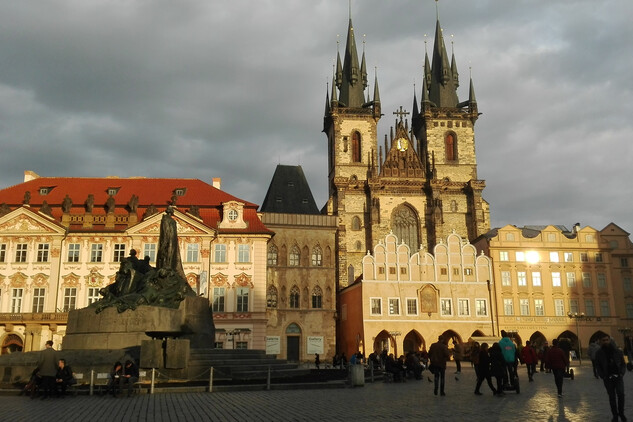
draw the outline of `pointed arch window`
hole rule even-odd
[[[446,161],[453,161],[457,160],[457,147],[456,136],[453,132],[446,133],[445,142],[445,153]]]
[[[405,205],[400,205],[394,212],[392,219],[392,231],[397,237],[399,242],[403,242],[408,245],[411,251],[417,251],[419,247],[419,226],[418,219],[415,212],[409,207]]]
[[[278,297],[278,293],[276,287],[274,286],[270,286],[267,290],[267,307],[270,308],[277,308]]]
[[[356,231],[361,230],[361,222],[359,217],[358,216],[354,216],[352,219],[352,225],[351,229]]]
[[[359,132],[355,131],[352,135],[352,161],[355,162],[361,162],[361,137]]]
[[[267,261],[268,265],[271,266],[276,266],[278,262],[278,250],[276,246],[275,245],[271,245],[268,250]]]
[[[301,254],[299,249],[298,246],[293,246],[290,253],[289,258],[289,266],[299,266]]]
[[[322,263],[322,258],[323,254],[321,249],[318,245],[313,248],[311,260],[312,266],[322,266],[323,262]]]
[[[294,285],[290,291],[289,300],[289,307],[294,309],[298,309],[300,305],[300,292],[298,287]]]
[[[323,294],[322,289],[318,286],[317,286],[313,289],[312,294],[312,308],[314,309],[318,309],[322,308],[322,298]]]

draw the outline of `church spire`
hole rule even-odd
[[[364,92],[366,85],[366,74],[364,75],[359,63],[353,25],[350,16],[341,78],[339,101],[345,106],[348,107],[360,108],[365,103]]]
[[[430,101],[438,107],[456,107],[458,103],[455,81],[455,76],[449,62],[442,31],[439,20],[437,20],[436,27],[431,73],[430,94]],[[455,64],[455,73],[457,69]]]

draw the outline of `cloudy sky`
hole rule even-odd
[[[277,164],[302,165],[320,208],[326,200],[326,136],[321,132],[326,91],[340,35],[343,49],[348,20],[347,0],[90,0],[3,1],[0,7],[0,188],[22,182],[24,170],[32,170],[43,176],[130,176],[198,178],[210,182],[213,177],[221,177],[223,190],[249,201],[261,204]],[[492,226],[538,224],[589,225],[599,230],[612,221],[633,233],[633,56],[631,52],[633,4],[630,0],[476,0],[439,0],[439,16],[448,43],[452,39],[461,81],[460,100],[466,99],[470,66],[481,116],[476,126],[479,178],[487,181],[484,197],[491,203]],[[415,83],[420,91],[426,34],[430,49],[436,21],[436,3],[432,0],[353,0],[351,10],[360,51],[364,33],[368,69],[377,68],[384,116],[379,125],[380,142],[394,121],[393,111],[401,105],[410,111]]]

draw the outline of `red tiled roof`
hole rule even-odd
[[[221,204],[230,201],[244,202],[244,218],[248,223],[248,228],[238,231],[245,233],[270,232],[256,215],[257,205],[240,199],[198,179],[134,178],[80,178],[58,177],[40,177],[29,181],[0,190],[0,204],[6,204],[12,209],[22,206],[25,194],[28,190],[31,196],[30,206],[33,211],[39,211],[44,201],[50,206],[54,218],[59,222],[62,216],[61,205],[67,194],[73,202],[70,215],[81,215],[85,213],[85,201],[91,193],[94,197],[93,215],[106,215],[105,204],[109,197],[108,190],[112,188],[118,189],[115,198],[115,215],[128,216],[127,205],[133,194],[138,196],[137,216],[139,223],[150,204],[154,206],[162,213],[171,201],[176,189],[183,189],[185,194],[176,197],[176,207],[184,212],[196,205],[199,209],[199,214],[206,226],[216,228],[221,218]],[[71,231],[95,231],[104,226],[95,225],[92,229],[84,229],[79,225],[71,225]],[[118,225],[111,231],[121,231],[127,227]],[[49,192],[45,195],[40,194],[41,188],[48,188]]]

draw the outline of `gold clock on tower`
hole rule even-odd
[[[396,142],[396,146],[398,150],[403,152],[407,150],[408,148],[408,141],[406,138],[402,137],[400,138],[398,138]]]

